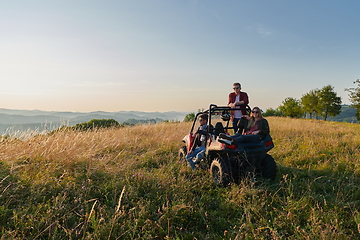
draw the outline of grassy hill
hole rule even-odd
[[[181,144],[182,137],[187,133],[191,123],[166,123],[84,132],[60,132],[47,136],[37,136],[25,140],[3,139],[0,145],[0,229],[1,239],[360,239],[360,124],[268,117],[275,146],[270,152],[277,162],[279,170],[275,181],[251,180],[225,188],[217,188],[212,182],[207,171],[191,171],[189,167],[177,160],[177,151]]]

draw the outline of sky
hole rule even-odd
[[[352,83],[360,77],[360,22],[359,18],[360,0],[304,0],[300,1],[278,0],[80,0],[0,0],[0,108],[25,110],[70,111],[88,112],[93,111],[160,111],[195,111],[208,108],[209,104],[226,105],[234,82],[241,83],[243,91],[248,93],[251,107],[257,106],[263,109],[278,107],[287,96],[299,99],[311,90],[331,85],[346,105],[350,103],[345,88],[358,86]]]

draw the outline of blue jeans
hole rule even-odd
[[[195,166],[195,163],[196,162],[198,163],[204,156],[204,155],[206,148],[204,146],[200,146],[198,147],[186,156],[186,160],[187,160],[191,168],[193,169],[197,168]],[[194,163],[193,159],[195,156],[195,161]]]
[[[240,118],[234,118],[233,121],[232,125],[233,125],[234,130],[234,134],[237,133],[238,129],[238,122],[242,119]]]

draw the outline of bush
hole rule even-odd
[[[73,129],[78,130],[91,130],[101,128],[102,128],[121,127],[122,125],[118,124],[120,123],[113,119],[93,119],[88,122],[76,124],[76,125],[72,127]]]

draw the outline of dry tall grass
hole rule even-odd
[[[360,162],[358,161],[360,154],[360,125],[356,124],[310,120],[283,118],[270,118],[271,131],[276,143],[277,147],[272,153],[279,163],[286,165],[301,168],[308,168],[316,170],[331,170],[335,171],[342,170],[347,170],[354,173],[360,177]]]
[[[139,125],[134,127],[130,127],[115,129],[102,129],[84,132],[82,131],[60,131],[50,135],[39,135],[23,141],[11,139],[2,142],[1,158],[8,161],[21,157],[35,155],[40,156],[44,158],[58,160],[71,160],[75,158],[89,158],[94,154],[102,151],[107,148],[117,149],[122,148],[126,149],[135,147],[154,148],[165,145],[173,145],[178,140],[179,136],[184,135],[187,131],[188,124],[180,123],[164,123],[153,125]]]
[[[189,123],[163,123],[154,125],[139,125],[134,127],[130,127],[115,129],[101,129],[93,131],[60,131],[50,135],[41,135],[28,137],[23,136],[26,140],[11,139],[5,140],[1,143],[0,159],[7,164],[11,165],[11,171],[27,171],[26,177],[35,181],[39,178],[39,181],[52,181],[52,178],[45,177],[50,173],[63,176],[63,175],[73,171],[77,164],[81,162],[85,164],[89,175],[94,170],[103,170],[110,173],[116,173],[130,171],[144,159],[156,158],[160,151],[176,152],[180,143],[181,137],[186,134],[189,128]],[[165,162],[170,159],[164,159]],[[26,168],[30,168],[29,172]]]

